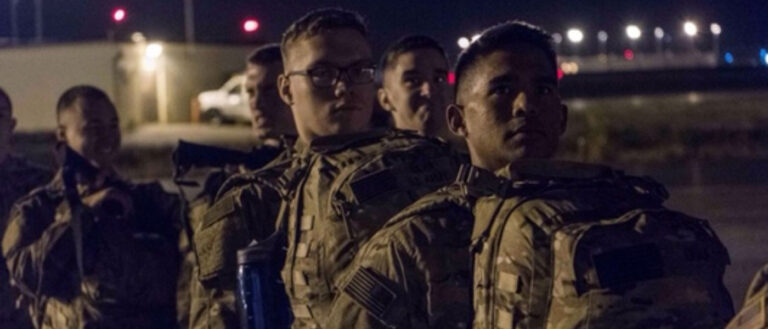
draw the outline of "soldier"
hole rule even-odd
[[[445,120],[445,108],[449,102],[450,92],[447,80],[449,67],[448,60],[444,50],[437,41],[429,37],[420,35],[409,35],[398,40],[387,49],[381,59],[380,66],[382,73],[382,87],[378,89],[378,101],[382,108],[391,114],[397,129],[412,130],[426,136],[438,136],[444,138],[450,137]]]
[[[364,246],[341,285],[342,294],[335,301],[331,316],[336,322],[325,328],[466,328],[474,310],[473,328],[719,328],[732,312],[729,296],[721,281],[728,254],[705,222],[661,207],[666,194],[660,185],[601,166],[551,161],[566,124],[567,112],[558,93],[555,54],[548,34],[526,23],[510,22],[487,29],[460,57],[456,65],[456,103],[448,106],[448,127],[467,141],[473,167],[463,167],[455,183],[425,197],[395,216]],[[467,277],[474,271],[474,283]]]
[[[51,171],[34,164],[17,155],[12,154],[11,138],[17,121],[13,116],[11,100],[5,91],[0,88],[0,181],[4,182],[0,187],[0,233],[4,232],[8,222],[9,213],[14,202],[19,198],[25,195],[34,188],[44,184],[51,178]],[[25,329],[32,328],[26,310],[18,309],[14,306],[17,294],[11,290],[9,275],[5,266],[0,266],[0,323],[4,327]]]
[[[458,165],[457,158],[447,145],[437,140],[402,131],[371,131],[369,126],[375,94],[374,80],[375,70],[365,25],[358,14],[340,9],[321,9],[309,13],[292,24],[283,35],[281,47],[286,71],[278,78],[282,99],[292,107],[299,135],[294,167],[283,178],[290,198],[280,219],[280,229],[286,233],[288,250],[282,274],[294,314],[293,328],[321,328],[328,319],[331,303],[338,291],[337,279],[341,277],[361,244],[383,224],[385,220],[420,196],[446,183],[454,174]]]
[[[71,150],[63,167],[49,184],[33,191],[15,205],[2,245],[12,282],[33,304],[35,324],[39,328],[175,328],[175,312],[176,282],[179,256],[177,247],[179,234],[178,199],[164,191],[158,183],[134,184],[123,179],[114,171],[114,160],[118,153],[121,138],[117,113],[112,103],[104,92],[92,86],[76,86],[66,91],[57,103],[57,139]]]
[[[280,198],[274,189],[256,184],[256,179],[249,172],[259,168],[239,168],[237,176],[233,170],[212,173],[206,181],[205,188],[191,204],[190,214],[191,226],[198,242],[202,244],[214,243],[229,239],[231,250],[222,250],[219,256],[210,256],[210,252],[203,251],[204,262],[213,258],[222,257],[232,261],[229,268],[223,269],[222,273],[210,273],[204,265],[203,285],[197,275],[200,270],[199,266],[193,271],[189,290],[180,289],[181,294],[187,291],[192,297],[187,309],[190,329],[215,328],[237,328],[237,317],[235,311],[235,300],[234,257],[237,249],[245,247],[251,239],[263,239],[272,232]],[[284,143],[292,143],[296,133],[291,110],[281,101],[277,88],[277,77],[283,70],[279,44],[267,44],[256,49],[247,57],[245,87],[252,116],[251,121],[252,132],[260,145],[271,147],[288,148],[293,147]],[[235,176],[220,194],[224,203],[235,199],[254,198],[246,201],[253,209],[261,211],[264,219],[259,222],[259,232],[242,236],[240,240],[226,235],[225,226],[217,227],[203,227],[205,213],[209,210],[226,179]],[[273,168],[263,172],[277,175],[285,167]],[[232,216],[236,214],[218,214],[214,212],[212,216]],[[260,179],[267,179],[263,174]],[[183,311],[182,304],[179,311]],[[202,245],[198,248],[207,248]]]

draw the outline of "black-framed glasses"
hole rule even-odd
[[[342,68],[331,66],[319,66],[305,70],[292,71],[287,74],[288,76],[295,75],[303,75],[309,77],[315,87],[320,87],[325,88],[334,86],[344,75],[346,82],[353,84],[365,84],[373,82],[375,78],[376,69],[375,65],[369,64],[358,64]]]

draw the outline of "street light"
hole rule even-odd
[[[607,42],[608,38],[608,35],[606,31],[599,31],[597,35],[597,37],[599,41],[604,43]]]
[[[654,30],[654,35],[656,39],[663,39],[663,38],[665,34],[662,28],[660,27],[656,27]]]
[[[605,56],[607,52],[607,48],[606,46],[608,38],[608,35],[606,31],[600,30],[597,34],[597,38],[599,42],[599,51],[602,56]]]
[[[468,38],[464,37],[460,37],[457,42],[458,46],[462,49],[464,49],[468,48],[470,44],[470,40]]]
[[[686,21],[683,26],[684,33],[690,37],[694,37],[698,32],[698,28],[697,26],[694,22],[690,21]]]
[[[579,29],[574,28],[567,31],[567,36],[570,42],[577,44],[581,43],[583,40],[584,36],[583,32]]]
[[[636,40],[639,39],[642,35],[642,30],[636,25],[628,25],[626,28],[626,33],[628,37],[632,40]]]
[[[471,40],[469,41],[474,42],[478,39],[479,39],[481,35],[479,34],[474,34],[471,39]]]
[[[248,33],[252,33],[259,29],[259,24],[257,20],[252,18],[247,18],[243,23],[242,27],[244,32]]]
[[[720,25],[717,23],[712,23],[710,26],[710,30],[713,35],[717,36],[721,34],[722,33],[722,29]]]
[[[124,22],[124,21],[126,17],[126,10],[123,8],[116,8],[112,13],[112,18],[114,22],[119,24],[120,23]]]

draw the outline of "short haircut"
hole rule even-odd
[[[106,93],[100,89],[96,87],[88,85],[79,85],[67,89],[60,97],[57,103],[56,110],[57,122],[59,119],[61,114],[72,107],[78,99],[82,99],[90,101],[96,101],[105,100],[111,103],[111,101]]]
[[[407,35],[397,40],[396,42],[389,46],[382,56],[379,65],[382,72],[386,71],[400,55],[419,49],[431,49],[435,50],[444,58],[448,61],[446,53],[443,47],[439,43],[438,41],[428,36],[422,35]]]
[[[356,31],[367,37],[368,33],[365,21],[358,13],[338,8],[322,8],[310,12],[292,23],[282,35],[281,48],[283,59],[287,59],[287,51],[290,44],[301,39],[312,37],[330,30],[341,29],[351,29]]]
[[[269,43],[261,46],[257,48],[250,53],[246,59],[246,64],[262,65],[266,65],[283,62],[282,61],[281,53],[280,49],[280,45],[276,43]]]
[[[12,109],[13,109],[12,103],[10,98],[8,94],[1,88],[0,89],[0,99],[4,99],[7,104],[8,104],[8,108],[10,113],[13,113]]]
[[[456,78],[456,83],[454,91],[457,97],[463,82],[466,78],[467,72],[477,63],[480,58],[498,50],[502,50],[509,49],[520,43],[526,43],[543,50],[556,72],[557,64],[556,54],[553,45],[551,36],[541,28],[523,21],[509,21],[491,27],[483,31],[479,38],[471,43],[459,56],[454,69]]]

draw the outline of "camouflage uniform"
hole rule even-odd
[[[293,328],[321,328],[326,323],[338,288],[338,283],[360,246],[392,216],[420,197],[450,182],[458,168],[459,159],[444,142],[419,136],[413,133],[397,131],[373,131],[355,135],[326,137],[315,140],[297,156],[295,166],[305,169],[287,173],[285,180],[293,193],[287,209],[281,216],[281,221],[286,227],[288,250],[282,275],[294,314]]]
[[[748,289],[745,298],[742,309],[739,311],[738,315],[733,318],[726,329],[764,329],[768,328],[768,265],[765,265],[755,276]]]
[[[190,240],[190,234],[184,231],[180,236],[180,247],[183,257],[178,285],[177,310],[178,321],[181,328],[206,328],[200,325],[191,323],[190,318],[191,314],[199,314],[206,305],[194,297],[200,294],[202,288],[199,283],[197,275],[197,262],[195,253]],[[187,213],[188,223],[188,230],[199,226],[205,213],[213,202],[217,192],[227,178],[235,174],[235,172],[228,170],[218,170],[210,173],[206,178],[202,190],[188,205]],[[199,319],[195,317],[195,322]]]
[[[664,188],[648,179],[626,176],[607,167],[560,162],[522,161],[502,170],[499,174],[512,180],[494,196],[478,201],[474,207],[475,223],[472,239],[475,252],[474,285],[475,328],[539,328],[558,329],[581,328],[686,328],[722,328],[732,314],[732,301],[721,280],[728,261],[728,253],[705,221],[663,208],[662,203],[667,196]]]
[[[472,289],[470,240],[473,222],[472,209],[477,198],[486,194],[481,185],[467,183],[467,175],[470,171],[479,169],[464,165],[454,183],[424,197],[402,211],[386,223],[361,249],[350,268],[349,276],[342,281],[341,292],[336,299],[326,329],[347,328],[468,328],[472,320]]]
[[[0,165],[0,188],[0,235],[5,231],[12,206],[15,201],[28,193],[34,188],[43,185],[51,179],[52,173],[48,170],[31,163],[17,156],[10,155]],[[16,292],[12,291],[9,275],[6,266],[0,266],[0,327],[7,328],[17,328],[22,329],[31,327],[31,322],[26,309],[16,309],[15,302]],[[4,259],[0,257],[1,264],[5,264]]]
[[[223,183],[213,204],[209,206],[204,199],[198,199],[191,209],[190,219],[194,235],[194,246],[196,250],[197,264],[191,285],[190,329],[227,328],[239,328],[239,321],[235,307],[236,269],[236,250],[246,247],[252,239],[262,240],[274,231],[276,217],[282,200],[277,181],[280,176],[291,164],[291,151],[289,147],[280,156],[262,169],[252,172],[236,174]]]
[[[39,328],[63,329],[98,328],[174,328],[176,320],[175,297],[179,256],[178,249],[179,224],[178,217],[178,198],[165,192],[159,184],[131,184],[114,178],[107,181],[104,188],[114,188],[127,195],[133,203],[133,211],[121,218],[112,218],[87,210],[80,218],[82,225],[80,230],[73,230],[69,205],[66,201],[60,172],[51,183],[32,192],[15,205],[3,242],[3,250],[13,283],[34,305],[34,318]],[[75,232],[82,232],[82,253],[78,256],[76,249]],[[97,191],[84,190],[81,197]],[[79,264],[82,264],[83,273],[81,278]]]

